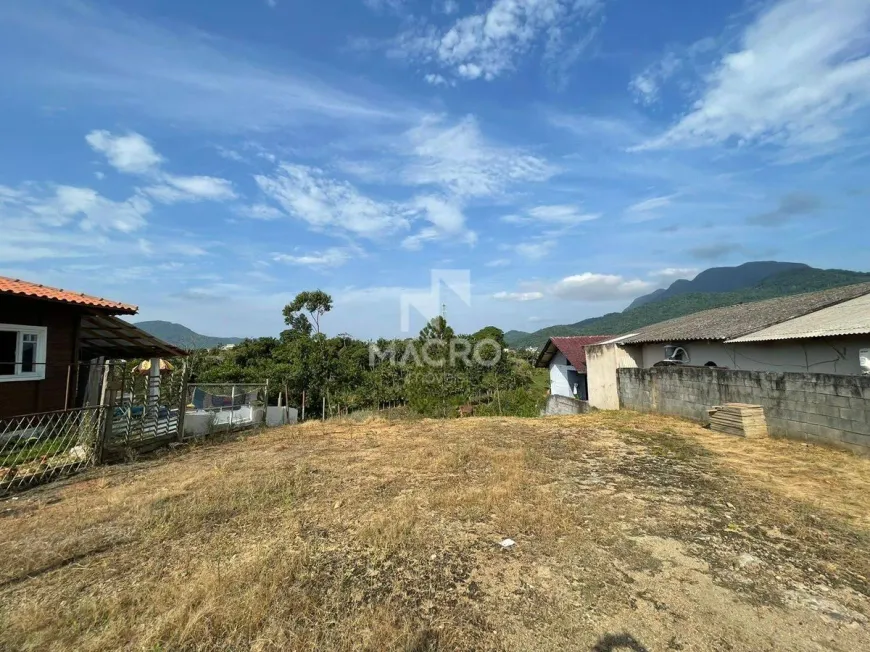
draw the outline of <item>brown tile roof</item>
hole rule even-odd
[[[622,340],[623,344],[709,340],[729,340],[853,299],[870,294],[870,282],[814,292],[776,298],[762,301],[740,304],[708,310],[669,320],[640,329],[637,334]]]
[[[135,314],[139,311],[137,306],[122,303],[88,295],[42,285],[17,279],[0,276],[0,295],[12,295],[59,302],[80,306],[100,309],[115,314]]]
[[[580,373],[586,373],[586,357],[585,346],[613,339],[613,335],[598,335],[596,336],[582,336],[554,337],[550,338],[539,354],[535,367],[547,367],[558,349],[575,368]]]

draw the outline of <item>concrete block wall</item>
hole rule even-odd
[[[745,403],[763,405],[769,431],[773,435],[817,441],[835,445],[865,455],[870,455],[870,377],[803,373],[780,373],[688,367],[660,367],[656,368],[622,368],[617,371],[620,407],[641,411],[659,412],[708,422],[707,408],[725,403]]]
[[[558,395],[550,395],[542,414],[549,415],[581,414],[589,411],[589,402]]]

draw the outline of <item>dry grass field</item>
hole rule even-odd
[[[129,464],[104,468],[0,502],[0,649],[5,650],[536,650],[652,650],[870,650],[870,460],[793,441],[733,439],[675,419],[626,412],[524,420],[509,418],[315,423],[275,430],[231,442],[196,447]],[[498,543],[508,536],[517,544],[505,550]]]

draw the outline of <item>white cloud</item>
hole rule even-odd
[[[509,266],[511,262],[509,259],[502,258],[500,259],[494,259],[487,262],[484,266],[491,267],[502,267]]]
[[[363,195],[351,184],[329,178],[319,169],[300,165],[282,164],[272,176],[262,175],[255,176],[255,181],[263,192],[277,203],[291,216],[302,220],[318,231],[345,232],[368,238],[380,237],[409,229],[409,223],[406,209],[395,203],[376,201]]]
[[[57,185],[49,192],[40,191],[37,187],[31,187],[0,196],[0,206],[3,210],[3,217],[50,227],[63,226],[73,222],[84,230],[115,230],[123,232],[133,232],[146,224],[146,216],[152,209],[150,202],[140,195],[135,195],[124,201],[114,201],[89,188]]]
[[[539,300],[545,297],[542,292],[508,292],[502,291],[493,295],[493,298],[497,300],[524,302]]]
[[[188,243],[182,243],[176,242],[174,243],[162,244],[160,248],[162,253],[174,254],[191,257],[196,257],[205,256],[209,254],[206,248],[198,244]]]
[[[744,32],[740,40],[740,49],[723,57],[706,79],[703,93],[688,113],[663,135],[644,144],[642,148],[711,145],[731,141],[739,143],[768,143],[797,146],[816,146],[838,140],[849,130],[847,119],[870,104],[870,56],[867,35],[870,30],[870,4],[865,0],[782,0],[768,6]]]
[[[302,254],[274,254],[272,259],[277,262],[310,267],[337,267],[346,263],[350,258],[350,252],[346,249],[334,247],[325,250]]]
[[[205,200],[218,201],[234,199],[236,195],[232,188],[232,183],[224,179],[207,176],[186,176],[162,175],[163,184],[148,187],[143,190],[158,201],[165,203],[174,203],[182,201],[196,201]]]
[[[450,15],[454,14],[459,11],[459,3],[455,0],[445,0],[441,6],[441,11],[446,15]]]
[[[448,28],[444,29],[428,24],[419,24],[398,36],[393,43],[390,52],[393,57],[415,59],[434,64],[460,78],[468,80],[481,79],[492,80],[513,69],[516,63],[542,45],[548,58],[555,58],[557,47],[568,41],[583,42],[585,38],[575,35],[571,40],[565,36],[569,28],[585,28],[587,32],[596,28],[588,26],[588,20],[596,14],[602,3],[598,0],[536,0],[532,2],[519,0],[496,0],[486,11],[459,18]]]
[[[562,279],[553,286],[552,293],[556,296],[563,299],[587,301],[607,301],[625,298],[633,298],[647,292],[655,286],[651,283],[636,279],[632,280],[626,279],[619,275],[612,275],[588,273],[570,276]]]
[[[649,273],[649,276],[659,278],[663,280],[682,279],[691,280],[698,274],[699,270],[696,268],[665,268],[663,269],[654,271]]]
[[[405,248],[413,250],[419,248],[424,241],[439,239],[447,239],[466,244],[474,245],[477,238],[475,233],[466,229],[465,218],[460,207],[457,203],[433,196],[421,196],[414,199],[410,206],[421,212],[431,225],[408,237],[402,243]]]
[[[430,84],[435,86],[442,85],[448,85],[448,80],[440,74],[434,73],[429,73],[424,76],[425,81]]]
[[[511,247],[516,253],[525,258],[531,260],[540,260],[547,256],[557,243],[553,240],[536,240],[538,241],[527,242],[515,245]]]
[[[125,201],[113,201],[88,188],[65,186],[42,186],[35,184],[26,184],[18,189],[0,186],[0,265],[16,262],[52,261],[98,255],[107,256],[127,246],[134,251],[140,248],[135,239],[113,244],[106,235],[114,232],[129,233],[144,227],[151,206],[148,200],[136,195]]]
[[[240,215],[253,219],[266,220],[270,220],[277,219],[285,215],[283,212],[276,208],[267,204],[259,203],[247,205],[236,207],[235,212]]]
[[[386,10],[397,11],[401,9],[404,2],[404,0],[363,0],[363,3],[369,8],[375,11],[382,11]]]
[[[3,237],[0,241],[0,264],[7,266],[12,263],[43,261],[47,264],[58,260],[80,258],[106,252],[108,242],[105,238],[94,233],[81,233],[57,228],[53,225],[38,222],[28,217],[9,217],[5,211],[0,216],[0,227],[3,231]]]
[[[129,133],[125,135],[114,135],[105,130],[96,130],[89,133],[86,137],[88,144],[96,151],[105,155],[111,165],[121,172],[139,174],[151,172],[161,164],[163,159],[152,147],[148,140],[138,133]]]
[[[633,78],[630,83],[629,87],[636,97],[638,101],[644,104],[651,104],[659,100],[660,87],[665,82],[682,66],[682,61],[674,52],[667,52],[664,57]]]
[[[216,149],[217,153],[223,158],[233,161],[241,163],[245,163],[247,162],[246,158],[236,151],[222,146],[217,146]]]
[[[687,47],[672,48],[665,52],[663,56],[630,80],[629,90],[634,94],[636,101],[642,104],[649,105],[659,102],[662,88],[673,78],[678,75],[697,74],[703,57],[708,57],[710,52],[719,47],[719,40],[707,37],[696,42]]]
[[[477,121],[471,115],[452,125],[445,124],[441,117],[429,116],[418,126],[407,133],[412,159],[405,169],[403,175],[406,182],[413,185],[436,185],[448,190],[457,197],[479,197],[497,195],[510,185],[522,181],[543,181],[555,174],[555,170],[544,160],[517,149],[495,145],[487,142],[480,131]]]
[[[234,199],[236,195],[230,181],[215,177],[199,175],[195,176],[182,176],[169,174],[160,169],[165,159],[155,151],[147,139],[138,133],[130,133],[119,136],[104,130],[97,130],[88,134],[85,139],[94,150],[105,155],[111,165],[120,172],[141,175],[153,180],[155,184],[145,188],[143,192],[155,200],[164,203],[174,203],[184,201],[199,201],[203,200],[218,201]]]
[[[230,132],[262,131],[290,126],[331,123],[336,120],[370,122],[416,119],[417,112],[397,97],[378,92],[372,86],[333,72],[327,82],[322,72],[312,73],[299,62],[291,68],[247,57],[248,45],[192,28],[168,28],[103,4],[98,7],[80,3],[6,3],[0,3],[0,40],[17,43],[16,57],[0,59],[0,75],[23,80],[24,87],[52,90],[84,106],[122,107],[125,115],[133,112],[207,130]]]
[[[70,217],[81,217],[80,226],[85,229],[113,229],[124,232],[135,231],[146,224],[145,216],[151,211],[151,205],[146,199],[135,195],[126,201],[116,202],[102,196],[92,189],[66,186],[59,186],[56,190],[55,205],[61,214]]]
[[[669,196],[663,196],[650,198],[636,203],[630,206],[626,210],[627,213],[645,213],[657,210],[668,206],[672,203],[673,195]]]
[[[542,205],[530,209],[523,215],[509,215],[502,218],[505,222],[517,224],[547,224],[561,226],[571,226],[598,219],[601,215],[597,214],[585,213],[578,207],[574,205]]]
[[[584,140],[606,142],[608,147],[620,147],[635,143],[642,138],[641,131],[637,125],[619,117],[582,114],[568,114],[551,110],[546,112],[547,121],[553,126],[567,131]]]

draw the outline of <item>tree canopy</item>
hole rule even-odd
[[[270,398],[274,403],[279,392],[285,394],[288,404],[300,406],[304,391],[308,415],[318,415],[325,401],[329,414],[341,409],[376,409],[382,404],[401,402],[420,414],[431,416],[452,416],[460,404],[475,403],[481,411],[537,413],[538,397],[530,395],[531,367],[517,356],[503,352],[504,333],[491,325],[469,336],[458,335],[442,316],[433,317],[414,339],[380,339],[375,342],[362,341],[344,333],[329,338],[322,330],[324,315],[332,309],[333,300],[327,293],[316,290],[299,293],[283,310],[286,328],[279,336],[245,340],[232,348],[196,352],[191,358],[192,367],[200,382],[270,382]],[[372,347],[391,354],[373,356]]]

